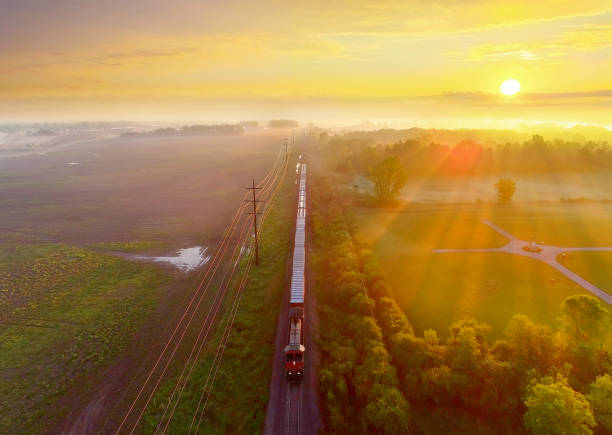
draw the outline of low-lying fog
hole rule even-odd
[[[411,178],[401,192],[400,196],[402,200],[423,203],[454,203],[483,201],[488,202],[497,201],[497,196],[494,184],[501,178],[512,178],[516,183],[515,201],[556,201],[567,199],[607,200],[612,199],[612,192],[609,188],[612,184],[612,174],[606,171],[596,172],[528,174],[486,175],[456,176],[439,176]],[[355,179],[354,184],[358,187],[359,191],[373,194],[373,183],[365,177],[360,176]]]

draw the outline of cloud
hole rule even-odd
[[[594,72],[611,63],[603,56],[594,56],[578,65],[572,51],[588,52],[605,48],[611,42],[609,1],[587,0],[572,2],[517,0],[498,2],[439,0],[433,4],[427,0],[317,0],[288,2],[283,0],[175,0],[171,7],[166,0],[95,1],[55,0],[51,9],[48,0],[4,0],[0,24],[4,38],[0,39],[0,97],[115,98],[229,98],[235,95],[281,96],[326,95],[376,97],[429,94],[432,101],[467,101],[471,104],[495,104],[499,96],[485,93],[497,88],[499,81],[511,74],[534,89],[581,89],[612,87],[611,78]],[[467,92],[434,97],[444,90],[486,91],[482,94]],[[561,62],[577,64],[557,75]],[[526,71],[524,78],[514,71]],[[479,63],[492,63],[484,69]],[[513,104],[527,99],[515,98]]]
[[[612,110],[612,89],[605,89],[601,90],[568,92],[540,93],[521,93],[509,98],[500,94],[486,93],[479,92],[449,93],[438,95],[423,96],[415,98],[421,100],[434,101],[441,104],[450,103],[457,103],[468,104],[476,106],[526,106],[533,107],[566,105],[564,106],[579,105],[588,105],[605,107]]]
[[[130,39],[136,35],[170,38],[198,37],[242,32],[251,34],[266,33],[277,36],[290,35],[311,35],[348,32],[376,34],[393,33],[408,37],[467,32],[479,29],[513,25],[519,23],[558,20],[562,18],[601,14],[612,10],[609,0],[558,1],[554,0],[507,0],[503,1],[457,0],[337,0],[226,0],[222,2],[210,0],[174,0],[171,4],[166,0],[107,0],[103,1],[55,0],[3,0],[0,21],[3,37],[0,41],[0,54],[34,52],[42,50],[69,49]]]
[[[612,24],[589,24],[577,29],[569,31],[555,43],[559,46],[570,47],[579,49],[590,50],[595,50],[612,46]]]
[[[4,68],[20,71],[39,71],[53,66],[84,65],[91,64],[98,65],[115,66],[124,65],[131,62],[161,58],[165,58],[187,54],[196,54],[200,51],[195,47],[185,46],[167,46],[165,47],[153,49],[149,48],[142,48],[126,49],[122,51],[103,51],[98,54],[92,56],[91,53],[59,53],[57,52],[18,56],[13,58],[4,58]]]
[[[527,40],[519,42],[505,43],[500,44],[484,43],[468,47],[467,49],[448,51],[447,55],[460,60],[466,60],[476,62],[485,61],[502,61],[510,58],[523,61],[531,61],[554,58],[567,55],[570,51],[594,51],[604,49],[612,46],[612,25],[592,24],[584,24],[579,27],[573,27],[551,38],[545,38],[538,40]]]

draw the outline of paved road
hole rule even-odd
[[[543,262],[549,265],[579,285],[612,306],[612,295],[599,288],[578,275],[561,264],[557,261],[557,257],[564,252],[575,251],[612,251],[612,247],[560,247],[540,244],[534,245],[542,250],[538,252],[531,252],[522,249],[532,243],[517,238],[488,220],[483,220],[482,223],[487,225],[505,237],[510,241],[507,244],[499,248],[467,249],[434,249],[433,252],[438,253],[467,252],[500,252],[529,257]]]

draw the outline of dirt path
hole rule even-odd
[[[482,223],[487,225],[505,237],[510,241],[507,244],[499,248],[467,249],[434,249],[433,253],[488,252],[500,252],[529,257],[543,262],[549,265],[570,279],[608,304],[612,305],[612,295],[594,285],[567,268],[557,261],[557,257],[564,252],[575,251],[612,251],[612,247],[561,247],[539,244],[533,245],[540,250],[536,252],[527,251],[523,248],[532,244],[527,241],[521,240],[489,221],[483,219]]]

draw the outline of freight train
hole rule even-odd
[[[286,358],[286,375],[290,381],[299,382],[304,375],[304,356],[305,352],[304,339],[304,308],[305,286],[305,252],[306,230],[306,164],[302,163],[299,167],[299,181],[298,202],[294,246],[289,304],[289,328],[288,343],[284,350]]]

